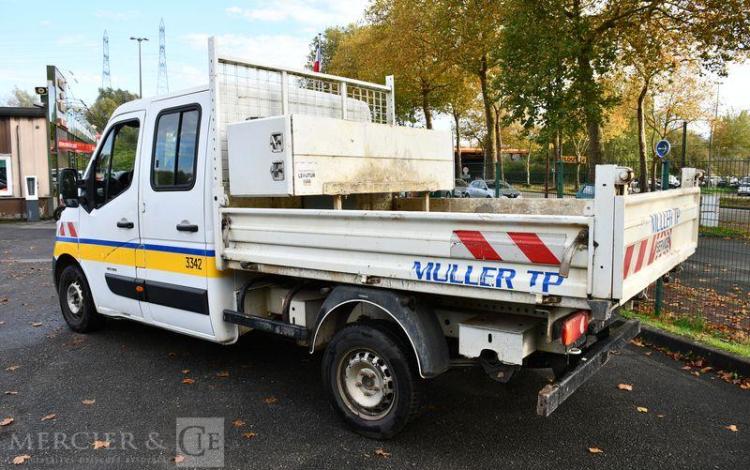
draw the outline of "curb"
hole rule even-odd
[[[641,324],[641,332],[639,336],[646,341],[653,344],[668,348],[670,350],[684,354],[691,354],[702,357],[715,368],[727,371],[735,372],[746,377],[750,377],[750,359],[742,357],[704,345],[698,343],[686,337],[680,336]]]

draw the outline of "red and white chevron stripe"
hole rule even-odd
[[[74,238],[78,238],[77,232],[75,226],[74,222],[64,222],[60,221],[59,224],[59,228],[58,230],[59,236],[64,237],[68,236]],[[68,235],[66,235],[66,225],[67,227],[67,231]]]
[[[555,234],[523,232],[492,232],[465,230],[457,230],[452,233],[450,256],[454,258],[474,259],[490,261],[503,261],[511,263],[525,263],[552,265],[559,265],[565,248],[564,244],[566,238],[564,234]]]
[[[627,246],[625,251],[623,269],[623,279],[625,279],[630,275],[640,272],[644,266],[649,266],[656,260],[671,249],[671,228],[657,233],[649,237],[634,243]]]

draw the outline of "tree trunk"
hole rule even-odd
[[[590,44],[582,48],[577,58],[578,74],[577,78],[582,100],[585,105],[584,109],[587,133],[589,138],[589,145],[587,150],[588,160],[588,182],[593,183],[595,179],[595,167],[603,162],[603,152],[601,138],[601,112],[599,104],[599,98],[596,91],[596,85],[591,64],[590,53]]]
[[[648,192],[648,176],[646,144],[644,107],[644,104],[648,91],[650,79],[646,79],[639,94],[637,102],[638,143],[639,147],[639,188],[641,192]]]
[[[500,180],[505,180],[504,169],[504,163],[502,153],[502,138],[501,129],[500,110],[497,106],[493,104],[495,124],[495,139],[497,151],[497,156],[499,164],[500,176]]]
[[[560,170],[563,164],[561,163],[563,151],[562,134],[559,128],[556,130],[555,143],[555,182],[556,188],[559,183],[564,189],[564,175],[560,175]]]
[[[548,141],[546,146],[545,171],[545,181],[544,185],[545,189],[544,193],[544,197],[548,199],[550,176],[550,164],[551,154],[552,150],[550,146],[551,143]]]
[[[432,118],[432,112],[429,100],[429,88],[422,82],[421,92],[422,104],[423,111],[425,118],[426,129],[433,129]]]
[[[485,54],[481,60],[480,68],[478,72],[480,83],[483,102],[487,133],[486,139],[485,158],[485,179],[494,179],[494,171],[497,160],[497,149],[495,145],[495,135],[494,116],[492,108],[492,102],[489,95],[488,78],[488,71],[487,58]]]
[[[531,156],[532,144],[530,140],[529,144],[527,156],[526,161],[526,187],[530,186],[530,158]]]
[[[452,107],[452,113],[454,120],[455,125],[456,151],[456,158],[455,162],[456,166],[455,178],[462,178],[463,174],[463,169],[461,153],[461,148],[460,144],[461,140],[460,129],[460,116],[456,109]]]

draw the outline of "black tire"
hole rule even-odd
[[[338,332],[325,350],[322,365],[323,383],[332,405],[348,425],[356,432],[366,437],[376,439],[390,439],[403,429],[409,421],[415,417],[419,411],[421,386],[410,347],[397,333],[393,332],[389,326],[377,323],[367,324],[358,323],[347,326]],[[358,396],[362,401],[371,399],[365,395],[375,389],[373,401],[378,399],[378,384],[386,391],[375,407],[365,407],[351,395]],[[362,367],[356,379],[352,378],[358,367]],[[367,384],[368,374],[375,374],[370,379],[369,390]]]
[[[71,329],[79,333],[86,333],[95,331],[101,328],[104,324],[104,317],[99,314],[95,308],[90,290],[84,274],[78,266],[74,265],[68,265],[63,271],[60,277],[58,291],[58,295],[63,316],[66,322]],[[78,310],[75,309],[77,304]]]
[[[53,214],[53,218],[55,221],[59,221],[62,213],[65,208],[65,206],[59,206],[54,210]]]

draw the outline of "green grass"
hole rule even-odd
[[[750,358],[750,342],[741,342],[729,341],[722,336],[720,332],[711,330],[706,324],[702,317],[696,316],[673,318],[668,317],[660,318],[645,314],[626,310],[621,310],[621,315],[627,318],[635,318],[639,320],[644,324],[659,329],[681,336],[687,337],[695,341],[714,348],[725,351],[744,357]]]
[[[720,199],[720,207],[723,208],[746,209],[750,209],[750,197],[724,197]]]
[[[746,238],[750,238],[750,232],[741,229],[726,227],[709,227],[701,226],[699,230],[700,235],[705,237],[728,238],[738,238],[742,239]]]

